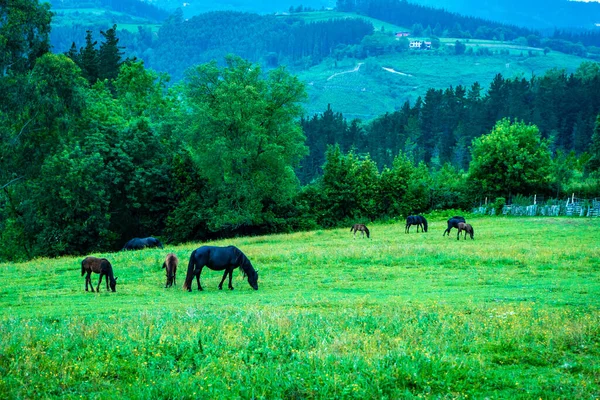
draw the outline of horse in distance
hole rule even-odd
[[[229,281],[228,288],[233,291],[232,280],[232,273],[234,269],[239,267],[242,271],[245,277],[247,276],[249,285],[255,290],[258,290],[258,273],[253,267],[250,261],[244,253],[235,246],[220,247],[214,246],[202,246],[193,251],[190,257],[186,278],[183,286],[184,290],[191,291],[192,282],[194,277],[196,278],[199,291],[203,290],[200,281],[200,275],[204,266],[216,271],[224,271],[223,277],[218,287],[220,291],[226,278],[229,275]]]
[[[447,220],[448,225],[447,229],[444,231],[443,235],[444,237],[447,233],[449,237],[449,235],[452,228],[454,228],[458,229],[458,224],[462,222],[462,223],[466,223],[464,217],[460,216],[455,216]]]
[[[145,238],[134,238],[128,241],[124,246],[122,250],[140,250],[146,248],[151,248],[158,247],[162,249],[163,247],[162,243],[158,239],[151,237]]]
[[[177,257],[174,253],[169,253],[166,258],[162,266],[166,271],[166,281],[165,288],[172,287],[170,286],[176,285],[176,272],[179,261]]]
[[[94,291],[93,285],[91,281],[91,276],[92,272],[100,274],[99,280],[97,286],[96,291],[99,292],[100,285],[104,276],[106,276],[106,286],[109,291],[109,285],[112,292],[116,292],[116,284],[117,278],[114,277],[113,269],[111,263],[105,258],[87,257],[81,262],[82,270],[82,276],[87,273],[85,280],[85,290],[88,291],[88,283],[93,293]]]
[[[427,232],[428,228],[428,224],[426,219],[422,216],[421,215],[417,215],[415,216],[408,216],[406,221],[405,232],[405,233],[409,233],[410,227],[412,225],[416,225],[417,227],[417,234],[419,231],[419,227],[421,227],[422,232]]]
[[[356,237],[356,234],[359,230],[361,233],[361,237],[364,237],[365,233],[368,239],[370,237],[370,233],[368,228],[367,228],[365,224],[354,224],[351,228],[350,232],[354,232],[354,237]]]
[[[457,240],[461,239],[460,238],[460,234],[464,231],[464,238],[466,241],[466,237],[468,233],[473,241],[474,239],[474,231],[473,227],[469,224],[461,222],[458,225],[458,229]]]

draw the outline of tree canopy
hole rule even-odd
[[[210,186],[211,196],[216,201],[209,205],[211,217],[210,226],[215,230],[226,228],[235,229],[245,225],[258,225],[269,222],[270,211],[276,205],[289,202],[299,185],[293,169],[307,152],[304,142],[305,138],[296,120],[302,115],[301,101],[306,97],[304,86],[282,68],[272,70],[265,78],[260,67],[238,57],[227,57],[225,67],[220,67],[214,62],[198,66],[189,71],[182,89],[184,103],[179,131],[185,136],[190,154]]]
[[[474,139],[472,145],[472,159],[469,170],[470,179],[486,193],[508,196],[512,194],[523,193],[533,193],[537,190],[543,190],[548,183],[551,163],[551,155],[547,141],[542,139],[538,127],[520,122],[512,122],[508,119],[500,120],[490,133]]]

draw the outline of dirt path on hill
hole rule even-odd
[[[349,71],[339,72],[340,73],[335,73],[327,78],[327,82],[328,81],[337,76],[344,74],[358,72],[360,68],[364,63],[358,63],[356,67],[353,69]]]

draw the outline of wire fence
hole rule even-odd
[[[573,196],[565,200],[550,200],[544,204],[538,203],[536,199],[530,205],[520,204],[503,205],[502,209],[502,215],[527,216],[566,216],[589,217],[600,217],[600,198],[590,199],[580,199]],[[474,208],[473,212],[477,214],[493,215],[497,215],[497,209],[492,203]]]

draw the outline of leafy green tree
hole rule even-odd
[[[0,77],[7,76],[9,72],[21,73],[32,69],[37,58],[48,52],[50,47],[49,38],[51,17],[50,4],[46,2],[41,3],[37,0],[5,0],[0,2]]]
[[[512,122],[508,119],[503,119],[497,123],[491,132],[473,140],[471,149],[472,159],[469,170],[469,177],[485,194],[510,196],[514,194],[532,194],[547,187],[551,163],[551,156],[547,141],[541,138],[541,134],[535,125],[528,125],[522,122]]]
[[[402,153],[394,158],[391,168],[385,167],[381,173],[378,198],[378,207],[379,215],[383,216],[392,217],[405,216],[411,213],[412,206],[407,201],[407,197],[409,182],[414,171],[414,166],[410,160]]]
[[[183,90],[185,110],[179,130],[187,139],[191,155],[209,184],[214,200],[210,206],[211,218],[209,225],[212,230],[234,230],[244,226],[254,226],[268,223],[274,206],[291,201],[299,187],[294,168],[306,153],[305,139],[297,120],[302,112],[300,103],[306,96],[305,89],[298,79],[290,75],[282,68],[275,69],[264,78],[260,67],[238,57],[230,56],[226,58],[226,66],[221,68],[214,62],[198,66],[189,72]]]
[[[559,198],[561,192],[564,187],[568,185],[570,181],[573,177],[577,166],[577,159],[573,151],[566,155],[562,150],[558,150],[555,155],[552,161],[552,176],[556,191],[556,198]]]
[[[323,167],[323,178],[315,184],[321,193],[321,214],[317,220],[322,226],[334,226],[342,222],[373,218],[377,211],[377,196],[379,175],[375,163],[368,158],[362,160],[352,152],[344,154],[341,150],[339,145],[329,147],[326,153],[326,161]]]

